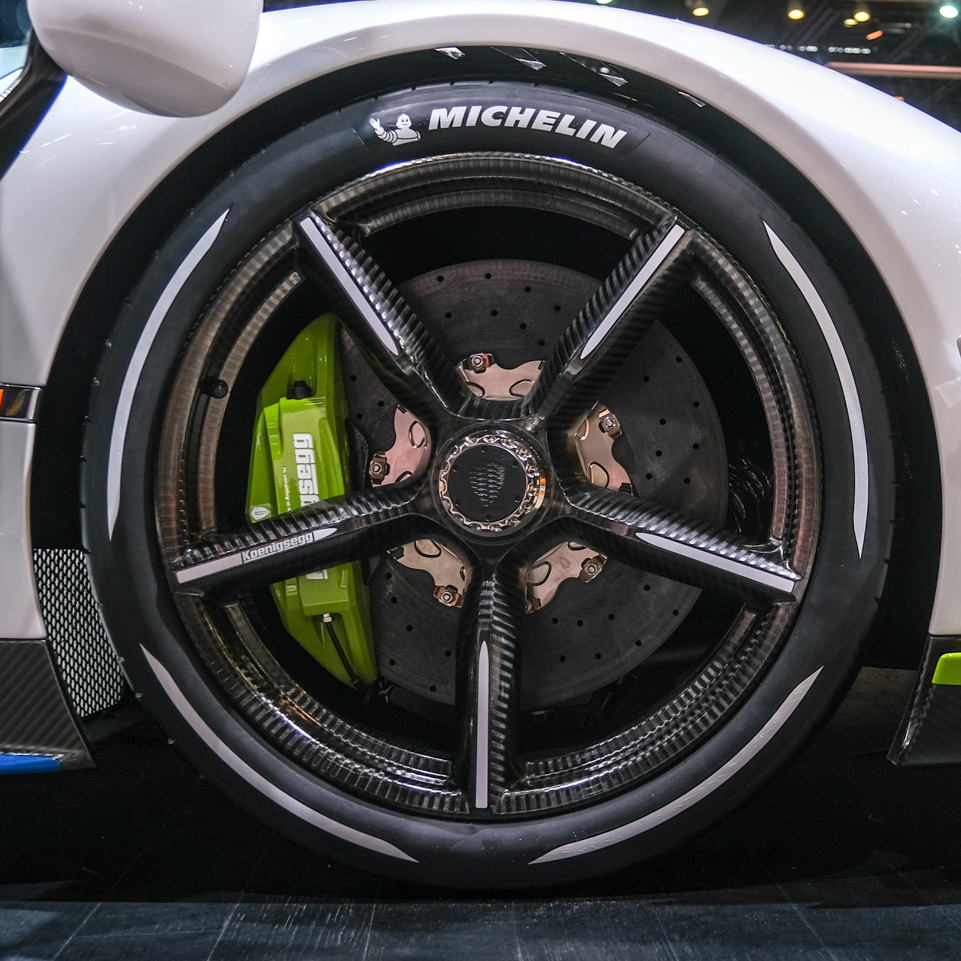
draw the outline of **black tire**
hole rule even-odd
[[[547,884],[598,873],[659,851],[722,815],[790,757],[845,690],[881,592],[893,512],[892,456],[878,375],[842,286],[783,210],[711,152],[636,110],[563,91],[517,84],[466,83],[398,92],[325,116],[277,142],[222,182],[169,239],[132,295],[105,356],[92,406],[84,463],[85,540],[108,630],[142,699],[197,767],[254,814],[330,856],[388,874],[444,885],[505,887]],[[363,484],[372,452],[390,446],[391,390],[432,432],[433,460],[417,478],[250,526],[243,516],[255,396],[300,326],[332,306],[354,333],[342,350],[352,419],[354,487]],[[264,583],[349,557],[368,556],[375,644],[418,660],[405,676],[393,657],[376,697],[349,689],[305,659],[272,614]],[[483,450],[522,448],[536,464],[520,493],[535,506],[497,530],[478,533],[446,509],[436,487],[457,463],[450,443],[484,424],[504,431]],[[437,603],[425,575],[383,554],[428,528],[472,558],[473,577],[461,610]],[[547,363],[528,400],[472,402],[452,368],[469,353],[488,351],[510,368],[537,359]],[[621,419],[605,465],[627,472],[633,493],[590,485],[569,427],[601,401]],[[540,604],[527,564],[574,537],[587,541],[599,562],[526,616],[524,604]],[[565,335],[587,275],[605,282]],[[352,269],[356,281],[333,282],[317,251]],[[422,327],[400,312],[391,280],[419,307]],[[632,280],[641,292],[622,315],[610,305]],[[242,548],[258,545],[273,561],[240,562]],[[364,295],[387,324],[359,319]],[[302,547],[323,524],[335,534]],[[374,502],[377,522],[357,519]],[[453,282],[449,300],[430,290]]]

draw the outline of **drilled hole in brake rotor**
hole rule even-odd
[[[528,569],[528,609],[522,637],[522,708],[533,709],[573,702],[626,675],[671,636],[698,596],[696,589],[631,569],[584,546],[565,542],[556,545]],[[637,352],[571,432],[584,475],[599,487],[622,488],[661,505],[718,524],[726,509],[726,457],[722,432],[707,388],[693,363],[676,364],[682,349],[666,329],[656,323]],[[565,268],[524,261],[481,261],[444,268],[445,283],[437,285],[435,271],[413,279],[401,287],[405,298],[448,356],[462,358],[458,371],[471,389],[491,399],[520,397],[529,391],[550,348],[593,292],[597,281]],[[445,655],[457,638],[459,610],[471,570],[452,548],[432,541],[422,541],[394,550],[375,573],[371,591],[379,671],[386,681],[431,702],[454,702],[454,658]],[[422,471],[430,459],[430,438],[420,434],[415,418],[395,405],[386,410],[379,452],[367,461],[371,484],[391,483]],[[362,410],[370,394],[356,395]]]

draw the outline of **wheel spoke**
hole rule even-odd
[[[316,213],[311,212],[298,222],[304,248],[317,277],[331,298],[341,320],[372,359],[388,384],[402,402],[418,414],[432,413],[435,418],[447,411],[456,411],[470,401],[470,396],[456,375],[454,362],[447,360],[434,340],[416,318],[399,293],[377,265],[358,244],[336,232]]]
[[[587,541],[598,549],[612,553],[628,562],[659,574],[702,588],[731,594],[747,602],[760,602],[766,606],[777,601],[793,599],[801,577],[784,561],[779,543],[751,544],[736,534],[713,528],[662,510],[628,495],[596,488],[581,490],[571,495],[572,519]]]
[[[205,595],[212,592],[226,594],[327,568],[336,564],[369,556],[429,533],[434,526],[417,508],[418,489],[406,486],[393,486],[375,491],[363,491],[330,501],[320,502],[283,515],[210,536],[170,564],[170,582],[175,592]]]
[[[574,320],[549,357],[535,387],[524,401],[526,411],[544,421],[566,410],[588,406],[588,398],[596,396],[600,385],[613,374],[657,318],[663,305],[680,284],[683,274],[689,232],[672,218],[661,222],[654,230],[639,238]]]
[[[458,768],[470,802],[476,810],[491,809],[513,778],[516,766],[514,741],[519,694],[518,642],[524,610],[524,595],[518,568],[503,565],[474,580],[465,601],[464,626],[458,648],[458,684],[456,698],[462,720]]]

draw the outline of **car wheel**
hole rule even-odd
[[[660,850],[720,816],[793,753],[846,687],[881,591],[893,511],[892,456],[878,376],[842,286],[786,213],[714,153],[633,108],[546,87],[469,82],[393,93],[309,122],[232,173],[187,217],[134,290],[106,353],[95,391],[84,458],[85,535],[103,615],[134,687],[198,768],[262,819],[329,855],[402,877],[456,886],[511,886],[550,883],[597,873]]]

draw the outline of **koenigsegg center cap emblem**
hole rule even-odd
[[[485,508],[491,508],[503,490],[507,468],[493,459],[488,459],[485,463],[472,467],[468,471],[468,477],[471,488]]]
[[[546,482],[533,449],[521,439],[505,431],[484,431],[464,437],[451,447],[443,461],[438,481],[438,487],[443,504],[451,516],[459,525],[480,532],[495,533],[519,525],[539,506],[543,499]]]

